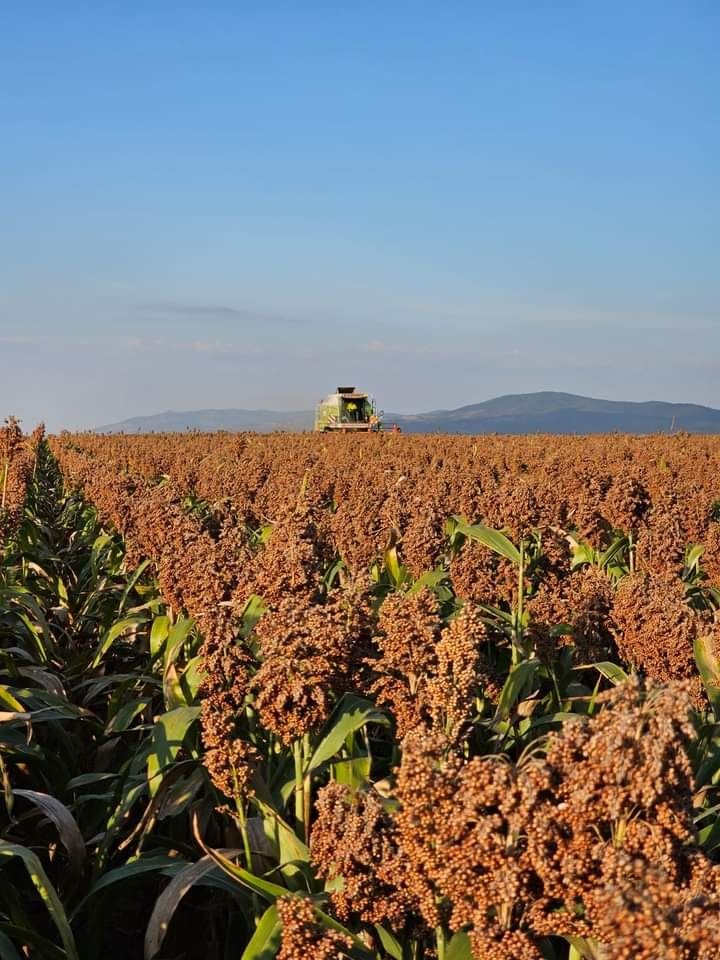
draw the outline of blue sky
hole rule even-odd
[[[59,427],[83,427],[172,408],[238,407],[305,408],[341,381],[369,388],[386,409],[407,412],[472,403],[503,393],[552,388],[611,398],[686,400],[720,406],[720,130],[718,118],[720,7],[714,2],[526,3],[32,3],[5,4],[0,29],[0,410]]]

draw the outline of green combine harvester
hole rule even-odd
[[[356,391],[355,387],[338,387],[336,392],[325,397],[316,408],[315,427],[316,432],[371,432],[379,431],[381,427],[380,417],[376,411],[375,402],[365,393]]]

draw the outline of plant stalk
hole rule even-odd
[[[312,794],[310,773],[309,772],[304,776],[303,787],[303,823],[304,827],[305,841],[309,843],[310,831],[311,805],[311,798]],[[310,736],[307,732],[303,738],[303,769],[308,769],[311,756],[311,749]]]
[[[302,750],[302,741],[298,739],[293,742],[294,771],[295,775],[295,817],[298,827],[302,826],[303,834],[305,834],[305,814],[303,765]]]
[[[436,944],[438,960],[445,960],[446,954],[446,940],[444,928],[442,926],[438,926],[435,931],[436,937]]]

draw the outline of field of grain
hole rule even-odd
[[[709,960],[720,955],[720,667],[715,652],[720,633],[720,439],[685,435],[580,437],[345,436],[218,434],[24,437],[10,420],[1,435],[0,750],[5,807],[0,824],[0,955],[11,957],[283,960],[350,957],[356,960]]]

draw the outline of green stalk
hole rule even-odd
[[[309,843],[310,831],[311,805],[311,778],[309,772],[305,776],[303,783],[303,823],[304,827],[305,841]],[[303,738],[303,769],[308,769],[311,756],[311,749],[310,736],[307,732]]]
[[[304,797],[304,781],[303,772],[302,741],[298,739],[293,742],[294,769],[295,777],[295,817],[298,826],[302,825],[304,833],[305,820],[304,815],[305,806]]]
[[[437,956],[439,960],[445,960],[446,954],[446,941],[445,932],[442,926],[438,926],[435,931],[436,937]]]
[[[515,618],[512,657],[512,665],[516,666],[521,659],[525,656],[522,622],[524,613],[524,585],[525,563],[525,543],[522,539],[519,546],[520,558],[518,572],[518,596],[515,614]]]
[[[247,827],[247,819],[243,802],[241,797],[240,792],[236,769],[233,764],[232,769],[235,790],[234,791],[234,796],[246,865],[248,872],[253,873],[252,855]],[[256,918],[259,914],[259,903],[257,893],[252,890],[252,895],[253,913]]]
[[[247,829],[247,820],[243,802],[242,803],[236,769],[233,764],[232,770],[235,789],[234,794],[235,805],[240,829],[247,868],[249,872],[253,872],[252,858]]]

